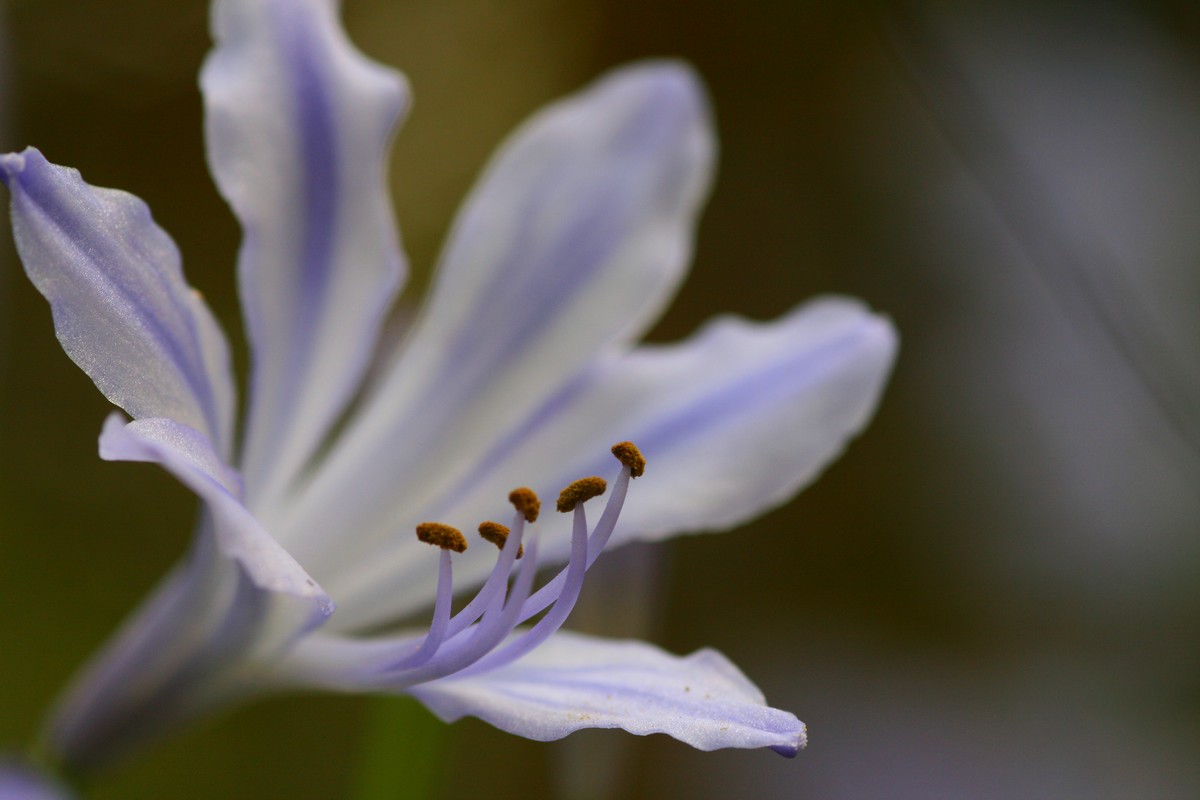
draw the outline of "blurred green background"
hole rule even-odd
[[[677,653],[714,645],[738,663],[774,703],[808,722],[811,746],[792,762],[765,752],[700,754],[668,739],[589,731],[549,745],[521,741],[469,720],[447,729],[437,775],[444,796],[604,798],[1200,797],[1200,390],[1200,12],[1186,2],[860,4],[691,0],[344,0],[346,25],[363,51],[408,73],[416,105],[394,148],[391,185],[415,279],[406,300],[419,297],[450,216],[494,145],[525,115],[611,66],[640,56],[675,55],[693,62],[709,84],[723,150],[718,180],[701,229],[693,275],[650,338],[678,340],[719,310],[770,319],[817,292],[852,293],[893,316],[902,334],[901,359],[876,421],[822,479],[790,505],[735,533],[610,554],[607,572],[591,581],[577,623],[592,630],[648,637]],[[8,243],[3,244],[0,304],[0,749],[26,744],[56,692],[184,550],[195,503],[165,475],[143,466],[101,463],[94,444],[108,405],[56,346],[46,305],[23,278]],[[0,113],[4,150],[36,144],[54,161],[79,167],[89,182],[138,193],[180,245],[188,275],[240,343],[232,270],[238,230],[205,174],[196,72],[209,44],[202,0],[8,0],[2,7],[7,68]],[[95,798],[353,796],[377,702],[321,695],[265,701],[208,722],[109,775]]]

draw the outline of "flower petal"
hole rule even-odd
[[[758,516],[791,498],[842,453],[848,441],[866,425],[877,405],[896,354],[897,340],[892,324],[852,299],[826,298],[807,303],[785,317],[766,325],[729,317],[712,321],[689,342],[667,346],[646,346],[596,369],[586,382],[531,419],[529,432],[517,431],[507,456],[481,467],[505,474],[532,474],[539,464],[554,465],[545,487],[561,486],[581,475],[609,473],[615,467],[605,444],[627,438],[636,442],[650,463],[631,491],[611,542],[661,539],[681,532],[722,531]],[[459,494],[465,504],[483,504],[488,500],[476,489],[477,500]],[[557,535],[543,529],[559,547],[548,546],[546,553],[565,550]]]
[[[648,460],[647,472],[632,485],[611,542],[660,539],[677,533],[728,529],[785,501],[819,474],[867,422],[877,403],[895,355],[897,338],[889,322],[849,299],[829,298],[808,303],[778,321],[764,324],[729,318],[716,320],[685,344],[645,347],[596,365],[588,374],[528,417],[488,453],[477,454],[477,467],[416,504],[414,513],[453,522],[496,517],[513,482],[525,483],[547,497],[582,475],[614,475],[618,465],[609,454],[609,445],[627,438],[637,443]],[[321,577],[342,605],[335,624],[341,629],[373,624],[411,611],[432,596],[434,575],[415,554],[415,545],[380,528],[373,548],[349,551],[342,572]],[[565,560],[570,540],[568,515],[546,515],[538,523],[546,561]],[[491,567],[487,559],[468,552],[456,562],[456,583],[460,590],[481,580]]]
[[[48,741],[58,761],[81,773],[98,768],[150,740],[209,705],[211,676],[231,663],[261,620],[262,606],[244,602],[250,583],[230,560],[220,557],[210,527],[202,528],[185,560],[175,568],[77,677],[57,704],[49,728]]]
[[[333,607],[325,593],[256,521],[238,500],[238,478],[217,456],[204,435],[173,421],[157,418],[125,423],[115,413],[106,421],[100,442],[101,456],[110,460],[148,461],[160,464],[207,502],[207,512],[190,553],[80,677],[60,703],[51,726],[50,741],[58,759],[79,771],[91,771],[206,711],[220,707],[245,691],[252,682],[239,678],[239,670],[251,668],[256,661],[271,661],[301,636],[325,621]]]
[[[243,466],[251,496],[259,502],[295,475],[359,385],[386,311],[401,283],[403,266],[385,183],[387,149],[409,96],[402,76],[365,58],[348,41],[337,19],[335,0],[217,0],[211,21],[217,45],[203,68],[201,83],[205,98],[208,153],[212,174],[244,228],[238,275],[254,363]]]
[[[431,298],[409,336],[409,345],[303,493],[298,495],[282,530],[290,547],[298,540],[324,538],[334,515],[341,530],[359,530],[406,508],[423,485],[470,466],[478,454],[467,442],[486,447],[605,349],[638,336],[657,315],[681,279],[691,251],[694,225],[711,177],[715,147],[703,90],[690,69],[678,63],[656,62],[620,69],[531,118],[500,150],[462,210],[441,263]]]
[[[160,464],[204,500],[212,517],[218,546],[225,557],[238,561],[251,580],[263,590],[287,594],[311,601],[317,614],[328,615],[332,610],[332,603],[316,583],[255,519],[240,501],[236,476],[217,456],[208,440],[197,431],[172,420],[157,418],[124,423],[115,413],[106,420],[100,441],[100,455],[107,460],[144,461]]]
[[[234,392],[226,340],[200,296],[186,284],[177,250],[169,236],[155,224],[145,203],[128,193],[88,186],[76,171],[51,164],[34,148],[0,157],[0,177],[11,189],[13,234],[26,271],[38,290],[50,301],[58,337],[68,355],[89,375],[104,395],[136,418],[169,417],[204,433],[225,456],[231,443]]]
[[[561,631],[536,650],[515,663],[484,675],[460,679],[452,678],[416,687],[410,692],[446,722],[474,715],[505,731],[539,741],[555,740],[582,728],[620,728],[638,735],[664,733],[701,750],[768,747],[791,757],[805,746],[805,727],[793,714],[768,707],[760,691],[726,658],[714,650],[703,650],[678,658],[643,642],[605,640]]]

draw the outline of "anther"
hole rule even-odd
[[[416,535],[420,541],[448,550],[461,553],[467,549],[468,543],[462,532],[451,526],[435,522],[426,522],[416,525]]]
[[[540,512],[540,500],[534,491],[527,487],[520,487],[512,491],[509,495],[509,501],[524,517],[527,522],[532,523],[536,521]]]
[[[606,490],[608,484],[601,478],[593,476],[580,479],[572,483],[562,490],[557,501],[557,510],[564,513],[574,510],[577,505],[593,498],[602,495]]]
[[[611,448],[612,454],[625,466],[629,468],[631,477],[636,478],[643,475],[646,461],[637,446],[632,441],[624,441],[616,444]]]
[[[493,544],[502,551],[511,531],[508,527],[493,521],[485,521],[479,525],[478,531],[481,538]],[[523,545],[519,545],[516,557],[518,559],[522,558],[524,551]]]

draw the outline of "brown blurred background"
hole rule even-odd
[[[549,746],[521,741],[469,720],[451,727],[441,772],[445,797],[933,798],[1200,797],[1200,380],[1200,14],[1190,2],[848,4],[830,1],[597,0],[344,0],[346,23],[362,50],[407,72],[417,101],[392,157],[393,192],[419,296],[453,210],[494,145],[525,115],[611,66],[636,57],[674,54],[694,63],[711,88],[722,148],[719,178],[702,226],[692,277],[651,338],[677,340],[719,310],[769,319],[817,292],[852,293],[893,316],[902,334],[901,359],[876,421],[822,479],[790,505],[741,531],[616,555],[578,622],[604,626],[594,609],[610,596],[638,598],[620,633],[644,635],[679,653],[711,644],[735,660],[769,697],[809,723],[811,746],[792,762],[765,752],[700,754],[665,738],[588,731]],[[46,306],[24,279],[6,242],[0,299],[0,749],[27,743],[55,692],[184,550],[194,501],[157,470],[99,462],[95,441],[108,405],[56,346]],[[138,193],[180,245],[190,281],[204,292],[236,342],[242,342],[231,273],[238,230],[205,174],[196,73],[208,45],[202,0],[6,0],[2,149],[36,144],[54,161],[79,167],[90,182]],[[95,797],[341,798],[355,782],[373,700],[303,696],[262,702],[203,725],[111,775]]]

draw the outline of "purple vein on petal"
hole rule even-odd
[[[293,329],[295,335],[309,339],[293,349],[288,379],[295,387],[302,384],[309,362],[305,357],[312,349],[311,340],[317,329],[315,321],[327,296],[339,209],[340,177],[337,132],[332,124],[337,113],[325,79],[331,67],[317,62],[325,56],[308,27],[311,23],[309,15],[295,14],[286,1],[276,0],[272,9],[289,69],[288,74],[294,82],[295,110],[305,171],[303,193],[304,240],[301,270],[301,291],[298,298],[299,319]]]
[[[216,441],[225,435],[221,410],[208,374],[194,311],[181,293],[190,291],[183,279],[178,251],[170,237],[156,225],[147,206],[135,196],[114,190],[92,187],[74,170],[51,164],[33,147],[21,153],[0,156],[0,177],[12,189],[14,209],[24,213],[27,223],[16,212],[14,222],[27,271],[51,302],[65,348],[113,400],[137,417],[163,414],[165,409],[148,407],[149,397],[139,398],[133,385],[98,370],[86,351],[89,346],[70,339],[76,318],[89,310],[70,307],[56,288],[71,282],[72,275],[105,306],[126,319],[136,320],[136,331],[144,335],[165,357],[162,363],[178,375],[196,401],[206,427]],[[55,276],[41,266],[39,256],[30,253],[37,245],[68,248],[69,263]],[[158,299],[164,300],[168,308],[155,307]]]
[[[509,318],[521,323],[501,327],[502,336],[482,336],[470,326],[459,331],[443,363],[443,376],[433,381],[442,396],[456,397],[464,402],[477,395],[484,384],[494,377],[494,366],[523,351],[572,306],[572,296],[586,290],[626,242],[624,232],[637,225],[625,217],[631,209],[641,210],[642,203],[630,203],[622,196],[654,167],[646,159],[658,156],[685,129],[694,109],[686,103],[681,110],[669,102],[655,102],[648,97],[635,107],[629,119],[616,127],[609,142],[603,177],[587,182],[591,197],[586,210],[576,209],[569,224],[558,229],[549,243],[535,243],[535,221],[551,218],[565,202],[578,203],[578,198],[568,200],[554,190],[526,194],[506,259],[495,265],[491,279],[481,294],[496,309],[521,309]],[[672,185],[684,184],[688,176],[680,174],[665,182]],[[642,186],[642,191],[664,192],[658,185]],[[659,88],[656,94],[680,90],[672,84],[668,89]],[[546,185],[550,190],[563,188],[548,179]]]
[[[704,430],[728,420],[730,414],[749,415],[818,382],[845,363],[844,357],[853,354],[862,343],[863,331],[857,327],[813,349],[803,348],[783,360],[772,360],[759,369],[730,381],[714,392],[693,395],[687,403],[673,407],[669,415],[641,423],[637,429],[619,432],[635,440],[645,452],[663,452],[686,437],[697,438]],[[547,400],[507,433],[478,460],[474,468],[430,506],[435,514],[443,514],[473,486],[481,484],[523,440],[570,407],[573,400],[587,390],[602,375],[602,368],[579,375]],[[599,474],[610,468],[611,460],[606,454],[596,454],[586,463],[567,465],[573,474]],[[566,484],[571,477],[565,474],[556,477],[551,483]]]

